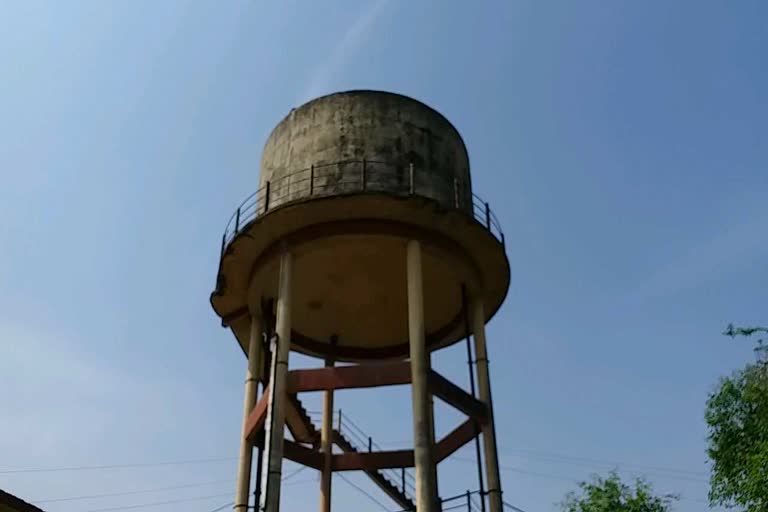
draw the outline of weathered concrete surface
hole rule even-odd
[[[348,91],[318,98],[292,110],[271,133],[262,154],[260,188],[270,182],[269,208],[293,200],[313,195],[323,196],[366,191],[374,191],[407,194],[411,191],[411,164],[413,164],[413,193],[436,200],[444,207],[471,210],[471,184],[467,151],[458,132],[442,115],[419,101],[396,94],[374,91]]]

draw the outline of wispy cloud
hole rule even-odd
[[[298,102],[303,102],[327,92],[335,75],[347,64],[354,54],[365,42],[371,30],[383,13],[388,0],[374,0],[358,17],[348,28],[331,52],[328,57],[314,72],[300,98]]]
[[[633,294],[633,300],[640,301],[673,294],[696,285],[704,279],[717,278],[757,261],[762,261],[768,254],[768,212],[763,207],[749,213],[743,221],[732,225],[709,238],[701,241],[654,272]]]

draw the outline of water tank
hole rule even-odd
[[[276,295],[280,252],[289,246],[294,258],[292,348],[308,354],[351,361],[405,357],[408,353],[408,336],[405,247],[408,240],[419,239],[424,246],[423,277],[427,345],[432,349],[453,343],[465,335],[462,293],[483,297],[488,318],[496,312],[506,295],[510,278],[503,234],[490,206],[472,192],[468,153],[459,132],[443,115],[421,102],[402,95],[376,91],[348,91],[318,98],[292,110],[273,130],[264,147],[257,189],[233,214],[223,236],[217,286],[210,299],[215,310],[232,329],[243,347],[247,346],[249,311],[263,310]]]

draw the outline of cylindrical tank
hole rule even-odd
[[[352,91],[321,97],[292,110],[273,130],[266,143],[262,156],[260,188],[271,182],[270,207],[309,195],[311,184],[314,195],[333,195],[361,191],[363,159],[366,160],[366,191],[398,193],[410,192],[410,167],[414,168],[414,192],[434,200],[444,206],[454,208],[458,199],[459,207],[470,208],[471,184],[467,151],[459,133],[441,114],[422,103],[400,95],[371,91]],[[310,185],[310,173],[314,179]]]
[[[415,238],[423,244],[424,309],[427,345],[432,349],[449,344],[465,335],[465,318],[462,308],[462,293],[482,297],[488,317],[493,316],[505,297],[510,280],[503,235],[489,206],[472,193],[468,155],[460,134],[445,117],[419,101],[401,95],[375,91],[351,91],[321,97],[292,110],[271,133],[263,151],[259,188],[236,210],[224,234],[217,286],[210,300],[214,308],[245,348],[248,336],[249,311],[259,311],[276,296],[279,254],[290,249],[294,259],[292,347],[308,354],[345,360],[407,357],[408,350],[406,275],[406,243]]]

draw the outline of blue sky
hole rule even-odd
[[[220,235],[233,208],[257,186],[260,149],[271,128],[293,107],[322,93],[355,88],[387,89],[421,99],[444,113],[460,130],[469,148],[475,190],[490,202],[505,230],[514,281],[506,304],[489,326],[493,384],[506,499],[529,512],[551,511],[576,481],[617,466],[624,475],[645,474],[660,491],[681,493],[680,512],[704,510],[707,473],[703,406],[718,378],[752,359],[750,347],[719,335],[727,323],[766,323],[768,224],[766,15],[765,2],[667,1],[351,2],[166,1],[102,2],[29,2],[0,3],[0,411],[0,488],[37,500],[201,484],[197,487],[43,504],[51,512],[72,512],[210,496],[181,505],[187,510],[205,512],[232,500],[241,416],[244,358],[207,304],[214,281]],[[408,397],[406,388],[383,392],[387,402],[372,403],[370,393],[347,392],[338,398],[342,408],[383,445],[400,446],[411,437],[407,403],[399,410],[388,405]],[[477,487],[469,448],[441,467],[441,491],[445,496]],[[294,477],[283,493],[287,510],[317,507],[317,476],[309,469]],[[339,510],[382,510],[346,483],[336,479],[333,505]],[[19,469],[213,459],[225,460],[135,468],[7,473]],[[462,346],[437,355],[439,369],[460,383],[466,380]],[[458,418],[441,405],[437,430],[451,430]],[[374,486],[358,475],[348,477],[379,496]],[[174,511],[178,503],[145,508]]]

